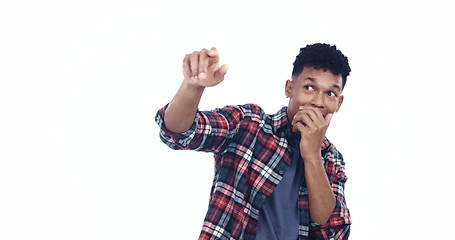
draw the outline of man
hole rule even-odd
[[[205,88],[217,85],[223,80],[227,70],[227,65],[219,66],[219,55],[215,48],[196,51],[185,56],[183,62],[183,82],[172,101],[157,112],[156,121],[160,128],[160,139],[172,149],[188,149],[213,153],[215,160],[215,174],[210,196],[209,206],[199,238],[201,240],[216,239],[247,240],[345,239],[349,237],[351,220],[344,196],[344,185],[347,179],[344,173],[344,160],[333,144],[324,136],[333,114],[338,111],[343,101],[342,91],[350,71],[348,60],[336,47],[325,44],[317,43],[301,49],[295,61],[291,79],[285,82],[285,96],[289,98],[288,106],[282,108],[274,114],[267,114],[256,104],[228,106],[210,111],[198,111],[198,104]]]

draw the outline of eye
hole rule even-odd
[[[329,91],[328,94],[329,96],[336,97],[337,95],[335,92],[331,91]],[[333,95],[330,95],[331,94]]]
[[[313,86],[309,85],[307,85],[303,86],[304,89],[309,90],[313,90],[314,89]],[[312,89],[309,89],[310,88]]]

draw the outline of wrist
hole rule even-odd
[[[301,154],[303,159],[306,161],[320,162],[318,161],[320,161],[322,157],[320,152],[316,153],[309,153],[303,154],[303,153]]]
[[[186,92],[192,93],[195,94],[200,94],[204,91],[205,87],[206,86],[203,86],[192,84],[184,80],[182,83],[181,88]]]
[[[183,88],[190,91],[203,91],[205,88],[205,86],[198,85],[193,83],[190,83],[192,82],[186,79],[185,78],[182,82],[182,88]]]

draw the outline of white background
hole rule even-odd
[[[327,135],[345,157],[347,174],[346,197],[353,219],[351,239],[450,239],[453,235],[454,199],[453,195],[454,163],[453,148],[454,61],[453,10],[447,1],[301,1],[297,2],[259,1],[85,1],[1,1],[0,9],[0,239],[92,240],[97,239],[197,239],[207,209],[213,172],[213,157],[207,153],[171,150],[160,141],[154,117],[158,109],[171,100],[182,80],[181,63],[185,53],[215,46],[220,50],[221,62],[230,65],[225,81],[216,87],[206,89],[200,107],[203,111],[230,104],[257,103],[269,114],[288,104],[284,94],[284,84],[291,74],[293,61],[300,47],[317,42],[335,44],[348,56],[352,70],[344,92],[345,101],[331,123]]]

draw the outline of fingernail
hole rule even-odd
[[[201,78],[205,79],[206,78],[206,74],[204,72],[200,72],[202,73],[199,73],[199,78]]]

